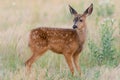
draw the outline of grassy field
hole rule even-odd
[[[120,5],[120,1],[118,0],[63,0],[2,0],[4,1],[0,1],[0,80],[120,80],[120,16],[120,9],[119,11]],[[76,70],[75,74],[74,78],[70,72],[68,67],[63,56],[62,55],[54,54],[53,52],[49,51],[43,56],[34,63],[30,74],[27,73],[25,67],[24,62],[30,57],[32,53],[28,47],[28,36],[31,29],[42,26],[52,27],[59,28],[72,28],[73,22],[73,16],[70,14],[68,5],[70,4],[73,7],[79,12],[83,12],[92,2],[94,5],[94,10],[92,14],[92,15],[87,18],[87,37],[86,42],[84,46],[84,48],[80,56],[79,63],[80,64],[83,76],[79,76]]]

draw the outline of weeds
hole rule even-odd
[[[94,41],[93,40],[89,40],[88,45],[90,50],[93,54],[93,60],[95,60],[96,61],[98,65],[104,65],[102,64],[111,65],[115,65],[116,64],[116,60],[114,56],[115,56],[115,51],[116,51],[113,44],[114,40],[113,33],[114,32],[113,25],[114,21],[111,19],[108,18],[106,19],[101,23],[99,28],[100,32],[100,42],[101,40],[100,45],[99,47],[98,44],[94,43]]]

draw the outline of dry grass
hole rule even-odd
[[[68,8],[68,4],[70,4],[75,7],[78,11],[82,12],[90,3],[94,3],[95,8],[98,5],[95,4],[97,3],[101,0],[97,1],[91,0],[75,0],[77,1],[71,0],[49,0],[51,1],[45,0],[4,0],[0,2],[0,80],[81,80],[120,80],[120,66],[112,68],[109,68],[105,66],[99,66],[89,67],[89,61],[87,61],[89,57],[89,51],[86,47],[86,45],[82,55],[81,58],[85,60],[81,61],[81,67],[84,75],[85,76],[81,77],[76,73],[76,77],[72,77],[67,66],[63,56],[57,55],[49,51],[34,64],[32,70],[30,74],[27,74],[23,64],[26,60],[30,57],[31,53],[27,45],[28,41],[28,35],[30,30],[36,27],[38,27],[42,25],[44,26],[53,27],[72,28],[72,17],[69,12]],[[116,42],[115,41],[116,47],[118,52],[120,52],[120,41],[119,36],[120,38],[118,23],[120,19],[118,16],[120,16],[119,12],[120,2],[119,0],[112,0],[112,2],[115,6],[115,10],[113,16],[110,17],[114,19],[115,19],[115,31],[114,35]],[[88,29],[88,36],[94,39],[96,41],[94,42],[99,42],[98,25],[96,25],[96,18],[100,16],[96,16],[96,10],[94,9],[93,15],[89,17],[87,21]],[[100,21],[104,20],[101,17],[99,21]]]
[[[35,70],[35,68],[31,70],[31,73],[29,73],[27,72],[25,67],[20,67],[20,68],[13,72],[7,71],[6,70],[6,74],[3,79],[2,77],[1,80],[22,80],[20,79],[25,80],[50,80],[48,79],[57,80],[71,80],[71,79],[75,80],[79,80],[80,78],[77,74],[75,77],[70,77],[66,71],[66,74],[62,73],[64,74],[63,76],[61,73],[57,74],[53,73],[51,75],[51,72],[47,72],[47,70],[42,68],[38,68],[38,66]],[[100,67],[96,67],[89,69],[88,70],[81,78],[82,78],[82,80],[119,80],[120,78],[120,66],[119,66],[115,68],[107,68],[104,66]]]

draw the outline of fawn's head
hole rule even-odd
[[[84,12],[83,14],[78,14],[76,10],[74,9],[69,5],[69,9],[71,14],[75,16],[74,17],[73,23],[74,21],[73,29],[77,29],[76,28],[80,30],[84,28],[86,26],[86,22],[84,21],[86,21],[86,17],[90,15],[92,13],[93,9],[93,4],[91,4]]]

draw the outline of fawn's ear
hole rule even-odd
[[[93,4],[91,4],[85,11],[83,14],[87,16],[88,16],[92,13],[93,9]]]
[[[71,14],[74,15],[78,14],[76,13],[78,12],[69,5],[69,9]]]

